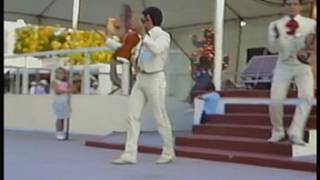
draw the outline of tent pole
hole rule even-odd
[[[72,23],[72,27],[73,29],[77,29],[78,23],[79,14],[80,0],[73,0],[73,8]]]
[[[214,68],[214,72],[213,81],[217,91],[221,90],[221,78],[222,68],[223,48],[223,34],[224,18],[224,14],[225,0],[216,0],[215,3],[215,17],[214,22],[215,34],[215,38],[214,45],[215,49]]]

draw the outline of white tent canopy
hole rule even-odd
[[[198,1],[194,0],[80,0],[80,11],[79,24],[81,29],[81,25],[98,25],[102,26],[104,24],[106,17],[113,16],[119,16],[121,5],[125,3],[130,4],[135,11],[141,11],[144,7],[151,6],[155,6],[161,8],[165,16],[164,27],[169,28],[177,28],[205,24],[212,24],[212,18],[214,10],[214,0],[202,0]],[[28,18],[40,24],[45,23],[52,24],[52,22],[57,22],[66,23],[71,27],[73,3],[73,0],[4,0],[5,8],[4,6],[5,20],[15,20],[18,18],[24,18],[28,24]],[[225,20],[232,20],[242,18],[245,20],[255,18],[278,15],[282,13],[281,0],[226,0],[225,16]]]

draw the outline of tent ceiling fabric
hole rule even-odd
[[[150,6],[157,6],[163,10],[165,16],[164,27],[171,27],[184,26],[186,25],[204,23],[210,23],[214,18],[214,0],[203,0],[199,1],[193,0],[81,0],[80,9],[80,16],[79,21],[88,22],[95,24],[103,24],[107,16],[119,16],[121,5],[125,3],[131,4],[134,9],[143,9],[143,5]],[[259,2],[259,0],[226,0],[226,3],[234,9],[240,15],[245,18],[251,18],[269,15],[273,15],[282,13],[282,7],[270,6]],[[53,0],[5,0],[5,12],[13,12],[24,13],[36,16],[40,14]],[[44,17],[64,19],[72,21],[72,10],[73,0],[56,0],[43,14]],[[234,19],[238,17],[235,14],[227,8],[225,8],[225,19]]]

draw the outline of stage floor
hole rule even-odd
[[[226,180],[281,180],[285,179],[296,180],[316,180],[316,173],[255,166],[203,160],[185,158],[177,157],[174,163],[166,165],[156,165],[155,162],[159,155],[139,153],[138,158],[138,163],[130,166],[118,166],[110,164],[111,160],[119,155],[121,151],[84,146],[84,141],[88,139],[104,139],[108,136],[72,135],[70,141],[55,141],[53,133],[4,130],[4,175],[6,180],[26,179],[39,180],[68,180],[72,179],[81,180],[89,180],[87,179],[102,180],[108,179],[117,180],[148,180],[152,179],[165,180],[173,180],[178,179],[191,180],[195,179],[202,180],[209,180],[213,179]],[[140,141],[156,145],[161,141],[157,133],[151,133],[147,136],[144,132],[141,136]],[[107,137],[115,140],[123,141],[123,134],[114,135]]]

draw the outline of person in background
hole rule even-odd
[[[38,82],[35,88],[35,94],[37,95],[41,95],[46,94],[45,90],[45,86],[44,86],[46,82],[43,82],[46,80],[40,80],[42,81]]]
[[[37,83],[34,81],[33,80],[30,84],[31,86],[29,92],[30,94],[34,95],[35,94],[35,90]]]
[[[210,62],[207,57],[203,56],[199,58],[199,63],[197,66],[197,71],[193,74],[193,78],[195,81],[195,83],[193,87],[191,89],[188,98],[187,98],[190,104],[192,104],[196,92],[211,91],[212,91],[212,85],[213,87],[212,80],[212,76],[209,72]]]
[[[90,89],[90,94],[96,94],[94,95],[99,94],[100,94],[98,87],[98,82],[94,81],[92,84],[92,87]]]
[[[48,85],[48,84],[47,80],[41,80],[40,83],[41,87],[42,85],[43,90],[43,94],[48,94],[48,89],[47,91],[48,87],[47,89]]]
[[[81,75],[77,74],[75,76],[74,74],[73,81],[74,82],[72,82],[75,89],[74,93],[78,94],[81,93]]]
[[[216,92],[215,91],[215,87],[213,83],[211,83],[211,88],[209,89],[213,91],[199,96],[198,99],[203,100],[204,102],[204,106],[201,118],[200,123],[203,124],[208,120],[208,116],[213,114],[217,114],[217,109],[219,101],[221,98],[220,94]]]
[[[297,104],[296,110],[291,124],[287,132],[290,141],[295,144],[304,145],[304,130],[312,105],[312,101],[314,97],[314,83],[311,65],[309,61],[305,61],[305,57],[301,57],[298,53],[301,49],[305,49],[306,45],[305,43],[307,35],[315,33],[316,21],[313,19],[301,16],[300,13],[303,8],[302,0],[284,0],[283,2],[286,15],[280,19],[272,22],[269,25],[268,40],[269,51],[273,53],[279,53],[278,60],[274,72],[271,90],[271,99],[269,107],[270,117],[273,129],[271,137],[267,140],[272,143],[280,141],[285,138],[285,131],[283,125],[283,105],[287,96],[289,85],[293,79],[298,89],[299,104]]]
[[[65,121],[69,121],[69,119],[71,115],[70,98],[69,93],[73,93],[76,89],[68,83],[67,71],[64,68],[60,67],[55,70],[56,75],[54,80],[53,80],[51,84],[53,90],[55,94],[54,100],[52,105],[56,120],[56,139],[59,140],[64,140],[66,139],[66,135],[64,131],[65,130],[64,125]]]

